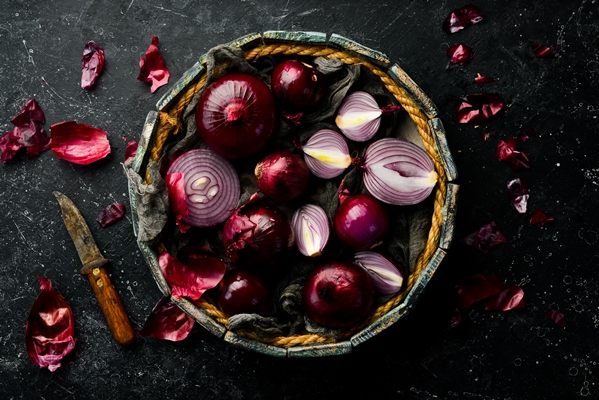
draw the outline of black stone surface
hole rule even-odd
[[[565,1],[477,1],[485,21],[450,36],[441,30],[442,21],[450,11],[467,3],[462,1],[239,1],[205,2],[157,0],[9,1],[0,6],[0,124],[3,133],[11,129],[10,120],[30,97],[36,98],[47,116],[46,131],[52,123],[74,120],[107,130],[113,151],[107,158],[86,167],[58,160],[50,150],[31,160],[22,156],[0,167],[0,399],[298,399],[315,398],[514,399],[598,398],[599,258],[599,158],[597,81],[599,77],[599,8],[595,0]],[[339,34],[387,54],[391,60],[398,62],[438,106],[461,177],[456,235],[458,239],[494,220],[509,241],[485,254],[456,242],[415,309],[409,316],[355,349],[350,356],[299,360],[277,359],[235,348],[201,329],[179,343],[142,338],[129,348],[122,348],[113,341],[88,282],[78,273],[80,264],[51,191],[62,191],[78,205],[104,255],[112,261],[112,278],[137,331],[161,295],[135,243],[130,216],[103,230],[94,220],[103,208],[115,201],[128,204],[127,186],[121,165],[127,139],[138,139],[146,115],[169,85],[151,95],[148,84],[136,80],[139,60],[155,34],[160,38],[160,47],[174,83],[207,49],[249,33],[272,29],[319,31]],[[40,274],[52,280],[75,313],[77,346],[55,373],[40,369],[29,360],[25,347],[25,320],[37,293]],[[496,274],[506,282],[523,286],[527,307],[509,312],[484,312],[484,304],[476,304],[459,327],[450,328],[456,278],[481,272]],[[499,116],[478,126],[457,124],[454,102],[458,96],[483,91],[500,92],[509,106]],[[530,179],[530,208],[540,207],[557,220],[544,228],[529,225],[527,216],[516,213],[507,199],[506,182],[518,176]],[[532,169],[515,172],[494,157],[497,140],[510,138],[531,127],[539,134],[518,147],[531,155]],[[84,44],[92,39],[105,49],[106,67],[94,90],[80,90],[80,63]],[[471,46],[477,55],[467,67],[448,67],[447,47],[460,41]],[[538,60],[529,49],[531,40],[553,47],[557,57]],[[546,311],[561,310],[566,316],[565,330],[545,318]],[[499,79],[482,87],[472,82],[478,72]],[[492,131],[497,134],[485,142],[481,133]]]

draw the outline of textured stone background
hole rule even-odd
[[[35,97],[47,116],[46,131],[51,124],[72,119],[107,130],[113,151],[106,159],[88,166],[76,166],[58,159],[49,151],[30,161],[23,157],[0,167],[0,393],[0,399],[109,399],[116,398],[283,399],[327,398],[494,399],[597,397],[599,392],[597,330],[599,326],[599,233],[596,210],[599,205],[599,159],[597,83],[599,76],[599,7],[596,0],[568,1],[476,1],[486,20],[452,36],[440,30],[448,11],[464,5],[463,1],[260,1],[76,0],[53,1],[9,0],[0,9],[0,130],[10,130],[10,120],[30,97]],[[457,239],[494,220],[509,241],[484,254],[456,242],[411,315],[357,348],[350,356],[302,360],[276,359],[238,349],[200,329],[178,344],[146,338],[127,349],[120,348],[112,339],[87,282],[78,272],[80,264],[51,191],[58,190],[69,196],[84,214],[103,253],[112,261],[112,278],[137,331],[161,295],[135,243],[130,216],[103,230],[94,220],[101,210],[113,201],[128,203],[127,186],[121,167],[127,139],[138,139],[146,115],[169,86],[150,94],[149,85],[136,80],[139,60],[155,34],[160,38],[160,47],[174,82],[203,54],[212,47],[249,33],[271,29],[309,30],[340,34],[384,53],[402,66],[438,106],[460,175],[460,194],[456,232]],[[38,292],[38,275],[47,276],[72,307],[76,320],[77,347],[55,373],[37,368],[27,357],[24,339],[25,319]],[[450,328],[454,279],[478,272],[492,273],[525,289],[527,308],[504,313],[487,313],[477,304],[458,328]],[[454,99],[478,91],[500,91],[509,106],[500,116],[476,127],[456,123]],[[530,183],[530,207],[541,207],[557,220],[545,228],[533,227],[509,205],[505,188],[507,180],[526,175]],[[494,158],[497,139],[507,139],[531,127],[540,135],[519,146],[532,157],[532,169],[516,172]],[[94,40],[105,49],[106,69],[93,91],[79,88],[81,55],[85,42]],[[448,67],[445,49],[458,41],[474,47],[475,59],[466,67]],[[530,40],[551,46],[558,55],[552,59],[536,59],[529,48]],[[543,316],[555,308],[565,313],[567,329],[561,329]],[[496,77],[499,81],[483,86],[473,85],[475,73]],[[480,134],[495,130],[496,136],[485,142]]]

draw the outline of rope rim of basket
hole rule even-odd
[[[375,309],[363,323],[344,331],[336,338],[327,337],[316,334],[307,334],[264,338],[249,330],[236,331],[237,335],[266,344],[284,348],[314,344],[339,342],[360,331],[400,304],[413,287],[437,249],[442,221],[442,210],[445,204],[446,186],[446,175],[429,126],[427,117],[407,93],[382,69],[366,60],[353,56],[345,52],[323,45],[278,44],[262,45],[245,51],[244,57],[249,61],[269,55],[288,55],[336,58],[349,65],[359,64],[364,66],[380,78],[385,87],[403,107],[417,127],[425,149],[432,159],[439,178],[435,189],[432,222],[424,249],[418,258],[414,271],[408,277],[404,289],[388,301]],[[204,72],[195,83],[179,96],[178,100],[159,113],[159,124],[155,135],[156,140],[150,152],[150,161],[159,161],[164,143],[172,135],[176,135],[183,127],[181,120],[183,112],[192,99],[206,84],[206,73]],[[228,328],[228,316],[206,300],[201,299],[195,304],[219,323]],[[146,171],[145,181],[150,182],[150,174]]]

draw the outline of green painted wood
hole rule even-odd
[[[352,343],[348,341],[337,343],[331,343],[306,346],[288,347],[287,353],[289,358],[300,358],[319,357],[323,357],[347,354],[351,353],[353,349]]]
[[[444,258],[446,253],[443,249],[437,248],[436,252],[432,256],[428,264],[418,278],[415,284],[410,292],[406,297],[403,304],[405,304],[409,309],[413,309],[417,303],[421,295],[424,291],[428,283],[429,282]]]
[[[187,90],[191,83],[195,82],[202,75],[206,72],[205,68],[200,62],[196,62],[191,68],[186,71],[183,75],[160,99],[156,104],[156,108],[158,111],[162,111],[172,105],[179,95]]]
[[[288,31],[270,30],[263,33],[264,42],[267,44],[272,43],[286,43],[309,44],[326,44],[327,40],[327,36],[325,33],[308,31]]]
[[[287,350],[285,349],[248,339],[238,335],[231,331],[227,331],[224,337],[224,340],[238,347],[271,356],[278,357],[287,357]]]
[[[438,118],[432,118],[428,123],[438,148],[447,178],[449,182],[457,180],[458,176],[458,172],[456,167],[450,150],[447,142],[445,130],[441,120]]]
[[[166,296],[170,296],[171,293],[169,284],[166,281],[163,275],[159,265],[158,258],[155,252],[151,249],[149,245],[143,242],[138,241],[138,246],[143,256],[150,268],[152,275],[158,286],[161,292]]]
[[[208,314],[203,310],[188,300],[184,298],[180,298],[171,296],[171,300],[180,308],[189,315],[203,327],[210,332],[219,338],[223,337],[227,331],[226,327],[221,324],[217,322]]]
[[[430,99],[414,81],[400,68],[398,64],[393,64],[387,71],[390,77],[398,84],[407,91],[410,96],[418,103],[422,110],[429,119],[435,118],[438,114],[438,110],[434,104]]]
[[[440,238],[439,247],[446,250],[449,249],[452,243],[454,235],[454,231],[456,220],[457,205],[459,185],[452,183],[448,183],[447,186],[445,204],[441,212],[442,218],[442,223],[440,231]]]
[[[251,33],[231,41],[225,44],[227,46],[238,47],[244,50],[255,46],[263,41],[263,36],[259,33]],[[197,62],[205,66],[206,62],[207,54],[208,53],[202,54]]]
[[[408,309],[403,303],[392,309],[358,333],[351,337],[351,342],[354,347],[372,338],[407,315]]]
[[[380,51],[374,50],[350,39],[337,34],[332,34],[327,43],[332,47],[340,49],[374,64],[384,68],[388,68],[390,61],[386,55]]]
[[[154,135],[158,127],[159,115],[157,111],[150,111],[147,115],[146,119],[144,123],[138,144],[138,148],[135,156],[130,165],[135,172],[139,174],[146,160],[146,155],[151,144],[153,143]]]

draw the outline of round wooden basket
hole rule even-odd
[[[363,323],[344,332],[341,338],[335,339],[314,334],[262,338],[252,331],[229,331],[227,315],[205,300],[192,302],[184,298],[171,297],[173,301],[206,329],[233,345],[274,356],[287,357],[313,357],[350,353],[354,347],[374,336],[406,315],[415,305],[419,297],[444,257],[452,241],[458,189],[458,184],[452,183],[458,176],[446,141],[444,129],[434,104],[399,66],[390,62],[385,55],[339,35],[313,32],[268,31],[246,35],[227,44],[244,50],[245,58],[250,61],[269,55],[288,55],[336,58],[347,64],[361,64],[381,79],[383,85],[405,109],[414,123],[425,149],[433,160],[439,179],[434,192],[434,207],[431,226],[425,247],[418,259],[415,269],[407,278],[403,289],[386,303],[373,310]],[[169,136],[177,134],[183,127],[181,118],[186,107],[194,96],[201,90],[206,81],[206,54],[157,102],[156,110],[149,113],[145,122],[137,154],[130,167],[149,182],[150,178],[145,169],[149,161],[157,161],[162,154],[163,146]],[[138,241],[139,246],[161,291],[169,297],[171,292],[158,264],[158,248],[150,247],[147,243]],[[136,238],[138,221],[135,197],[130,187],[133,222]]]

